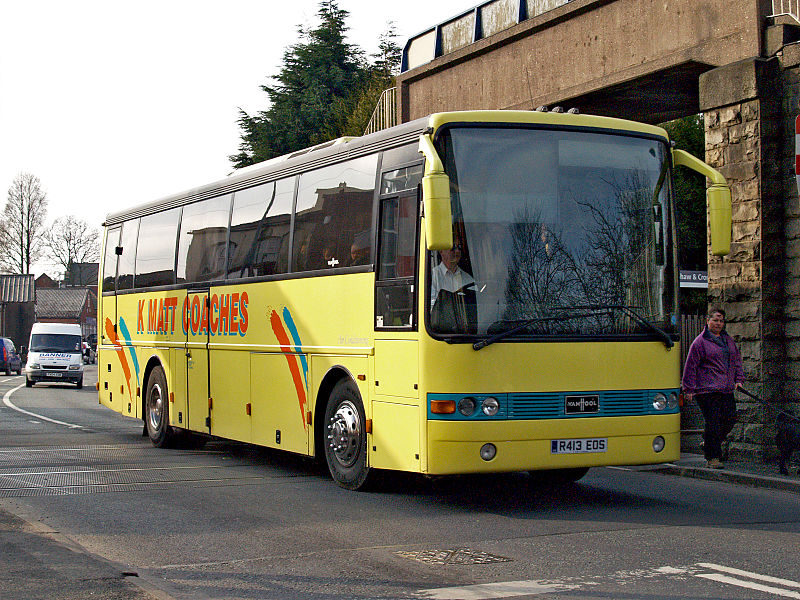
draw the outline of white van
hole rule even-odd
[[[34,323],[31,333],[26,366],[26,386],[30,387],[36,382],[67,382],[76,384],[78,389],[82,389],[83,381],[83,362],[81,328],[79,324],[47,323]]]

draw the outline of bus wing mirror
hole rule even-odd
[[[712,254],[716,256],[724,256],[730,253],[731,237],[731,225],[732,219],[731,196],[730,189],[727,185],[723,186],[713,185],[707,190],[707,199],[709,210],[709,218],[710,222]]]
[[[449,178],[444,172],[441,160],[428,133],[423,133],[420,137],[419,151],[425,155],[425,169],[422,181],[422,191],[425,220],[426,243],[428,250],[439,250],[452,248],[453,244],[451,203]]]
[[[730,253],[732,214],[730,189],[723,175],[702,161],[682,150],[673,149],[673,161],[676,166],[685,166],[705,176],[712,181],[707,191],[707,203],[709,214],[711,237],[712,254],[716,256],[724,256]]]

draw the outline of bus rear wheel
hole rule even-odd
[[[153,369],[148,380],[146,391],[145,420],[148,435],[153,445],[160,448],[169,446],[173,437],[173,433],[169,423],[169,404],[166,378],[162,367],[158,366]]]
[[[365,414],[362,401],[355,385],[349,380],[344,379],[338,382],[333,389],[325,411],[324,428],[324,441],[325,457],[331,476],[338,485],[349,490],[358,490],[366,486],[370,472],[367,462],[367,439]]]

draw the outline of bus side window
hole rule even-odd
[[[227,241],[228,222],[232,196],[228,194],[194,203],[185,206],[181,220],[178,247],[177,272],[177,283],[197,282],[223,278],[225,271],[225,248]]]
[[[112,292],[116,291],[115,282],[116,278],[118,257],[115,252],[119,244],[121,229],[122,227],[118,226],[113,228],[109,228],[106,233],[105,254],[103,264],[103,292]]]
[[[380,231],[381,236],[378,275],[376,283],[376,328],[415,328],[414,306],[415,290],[414,282],[417,236],[416,232],[418,203],[416,193],[412,192],[403,196],[384,199],[381,204]]]
[[[377,163],[377,154],[350,160],[327,167],[304,173],[300,177],[296,205],[292,271],[323,270],[369,263],[363,256],[372,256],[372,213]]]
[[[176,208],[142,217],[140,224],[140,231],[138,239],[135,264],[135,277],[134,281],[137,288],[170,285],[175,284],[175,259],[179,217],[181,209]]]
[[[136,249],[140,225],[140,220],[136,219],[131,221],[126,221],[123,226],[119,244],[122,249],[122,253],[118,256],[117,279],[117,291],[132,289],[134,286],[134,280]]]
[[[286,273],[288,269],[288,250],[292,207],[296,178],[292,177],[235,192],[230,227],[230,238],[227,251],[228,261],[227,272],[228,278],[254,277]]]

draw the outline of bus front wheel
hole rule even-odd
[[[165,375],[162,367],[158,366],[153,369],[148,380],[146,391],[145,421],[149,438],[155,447],[167,447],[171,441],[172,431],[169,425],[169,408],[167,384]]]
[[[365,414],[362,401],[355,385],[349,380],[344,379],[338,382],[334,387],[325,411],[324,429],[324,444],[326,461],[331,475],[338,485],[346,489],[353,490],[361,489],[366,485],[370,470],[367,464],[367,439]]]

